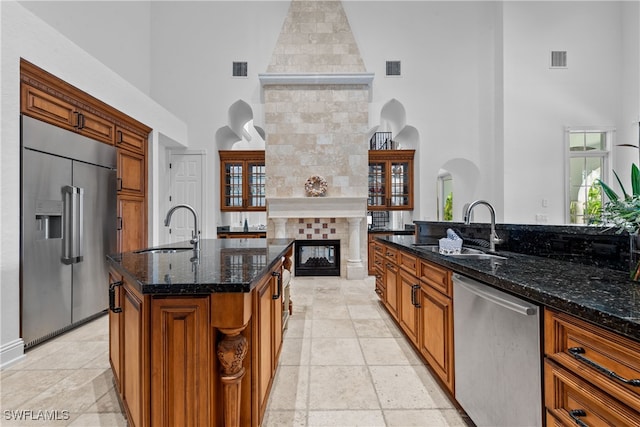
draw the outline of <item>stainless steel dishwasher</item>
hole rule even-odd
[[[455,398],[478,427],[525,427],[543,425],[540,332],[540,307],[462,275],[453,274],[455,369]]]

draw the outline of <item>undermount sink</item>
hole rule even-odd
[[[134,251],[134,253],[139,254],[165,254],[181,252],[190,250],[194,249],[191,247],[182,247],[178,248],[156,248],[144,249],[136,251]]]
[[[492,260],[504,260],[508,258],[498,255],[484,252],[482,250],[465,247],[463,247],[460,254],[443,254],[443,255],[457,258],[462,259],[476,259],[481,260],[485,259]],[[439,246],[431,244],[414,244],[413,246],[439,253]]]

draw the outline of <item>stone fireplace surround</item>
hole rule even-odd
[[[361,237],[366,231],[366,197],[273,197],[267,199],[267,206],[268,218],[273,225],[267,233],[276,238],[290,238],[300,240],[309,239],[340,240],[341,258],[341,276],[350,279],[362,279],[366,277],[366,265],[362,258],[362,246],[367,241]]]

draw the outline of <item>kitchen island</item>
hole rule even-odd
[[[259,426],[263,417],[276,368],[282,341],[283,315],[283,287],[289,282],[293,239],[213,239],[200,241],[200,250],[196,251],[186,242],[107,256],[110,266],[110,360],[116,385],[130,426],[218,425],[223,426]]]

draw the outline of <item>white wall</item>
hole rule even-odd
[[[564,157],[565,153],[564,127],[595,126],[624,127],[625,121],[621,116],[621,106],[627,90],[622,84],[621,73],[623,66],[622,45],[623,19],[620,2],[505,2],[504,7],[504,135],[505,210],[511,222],[534,223],[536,214],[547,214],[549,223],[563,223],[565,219]],[[568,68],[563,70],[549,69],[549,56],[551,50],[566,50],[568,54]],[[542,199],[548,200],[548,207],[542,207]]]
[[[150,93],[150,59],[151,55],[150,44],[150,17],[151,1],[121,1],[117,2],[101,1],[21,1],[20,4],[46,22],[67,38],[74,41],[79,47],[107,66],[146,94]]]
[[[223,2],[154,2],[152,9],[152,64],[151,93],[154,98],[185,120],[189,128],[190,149],[207,151],[205,169],[208,180],[203,186],[208,195],[201,221],[208,226],[206,238],[216,237],[216,225],[229,225],[227,215],[223,222],[219,207],[219,159],[215,142],[215,134],[220,128],[230,125],[228,114],[229,107],[241,99],[253,109],[254,125],[264,127],[261,91],[258,74],[265,72],[289,7],[289,1]],[[231,77],[232,61],[248,61],[248,78]],[[263,215],[249,215],[249,223],[265,222]]]
[[[0,87],[2,95],[0,105],[1,130],[0,153],[0,184],[2,190],[0,200],[0,250],[0,367],[23,355],[23,344],[19,334],[19,293],[20,195],[20,135],[19,114],[20,108],[19,61],[21,57],[96,97],[153,128],[152,141],[152,150],[156,151],[159,139],[187,143],[187,130],[185,124],[124,79],[15,2],[5,1],[0,3],[1,43],[1,68]]]

